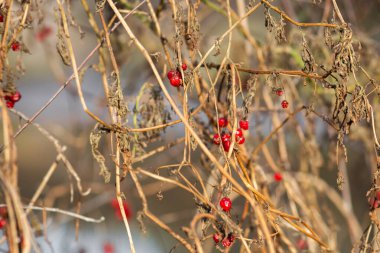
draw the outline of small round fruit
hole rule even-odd
[[[4,22],[4,16],[2,15],[0,15],[0,21],[1,23]]]
[[[231,202],[230,198],[226,197],[224,197],[220,200],[220,204],[219,202],[221,208],[226,212],[230,211],[230,210],[232,207],[232,200]]]
[[[167,77],[169,80],[172,79],[173,76],[176,75],[176,71],[174,70],[170,70],[169,72],[168,70]]]
[[[248,120],[240,120],[239,123],[240,128],[244,130],[248,130],[249,126],[249,124]]]
[[[235,135],[236,139],[243,137],[243,132],[241,128],[238,128],[236,131]]]
[[[2,229],[7,223],[6,219],[0,219],[0,229]]]
[[[11,46],[11,49],[14,51],[19,51],[20,50],[20,46],[19,42],[13,42]]]
[[[222,141],[224,151],[227,152],[229,151],[231,145],[231,141],[229,140],[225,141]]]
[[[111,205],[114,209],[118,209],[119,208],[119,204],[117,198],[113,198],[111,201]]]
[[[216,232],[213,236],[213,239],[216,244],[219,243],[220,239],[221,236],[217,233]]]
[[[14,102],[10,100],[6,101],[6,104],[7,108],[12,109],[14,106]]]
[[[376,199],[372,197],[373,198],[371,198],[367,201],[369,201],[369,206],[373,209],[375,209],[379,207],[380,205],[380,204],[379,200]]]
[[[22,97],[21,93],[18,91],[16,91],[11,97],[12,101],[14,102],[18,102]]]
[[[369,204],[372,209],[375,209],[379,207],[380,205],[380,191],[376,192],[375,196],[373,196],[369,198],[368,199]]]
[[[308,244],[306,240],[302,238],[301,238],[297,240],[296,245],[299,250],[306,250],[308,248]]]
[[[286,107],[287,109],[289,104],[287,100],[283,100],[281,103],[282,108],[286,109]]]
[[[222,142],[226,142],[231,140],[231,137],[229,133],[223,133],[222,136]]]
[[[220,128],[227,127],[228,123],[228,122],[227,118],[223,117],[221,118],[219,118],[218,123],[218,124]]]
[[[226,238],[223,239],[222,242],[223,247],[227,248],[231,246],[231,244],[232,244],[230,240],[226,237]]]
[[[43,26],[37,33],[36,35],[36,39],[40,42],[42,42],[46,40],[49,36],[50,35],[51,35],[53,31],[51,27],[47,26]]]
[[[276,92],[277,96],[282,96],[284,94],[284,90],[281,88],[277,89]]]
[[[233,233],[229,233],[227,237],[231,243],[233,243],[235,239],[235,237]]]
[[[108,242],[104,244],[103,247],[103,252],[106,253],[113,253],[115,252],[114,247],[111,243]]]
[[[245,143],[245,137],[243,136],[238,138],[237,137],[236,142],[240,145]]]
[[[177,87],[181,86],[182,82],[182,79],[179,77],[181,76],[175,75],[170,79],[170,84],[175,87]]]
[[[184,62],[182,65],[183,66],[181,66],[183,71],[186,71],[187,70],[187,66]]]
[[[277,172],[275,172],[273,176],[275,181],[279,182],[282,181],[283,177],[282,177],[281,173]]]
[[[220,145],[220,138],[219,134],[216,133],[213,137],[213,143],[217,145]]]
[[[6,101],[13,101],[12,96],[13,95],[5,95],[4,98]]]

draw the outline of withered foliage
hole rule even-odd
[[[143,96],[139,102],[138,108],[135,107],[135,112],[138,118],[137,122],[137,126],[141,128],[147,128],[168,123],[171,119],[171,116],[165,105],[164,99],[161,91],[158,87],[152,84],[148,83],[144,85]],[[156,136],[161,133],[162,129],[156,129],[158,130],[145,131],[141,133],[144,137],[148,139]]]
[[[98,123],[94,128],[90,135],[90,141],[92,154],[99,166],[100,168],[99,176],[100,174],[104,179],[105,183],[109,183],[111,176],[110,170],[107,168],[106,164],[106,160],[102,153],[100,152],[99,147],[102,136],[107,134],[107,130],[102,130],[100,125]]]
[[[71,62],[69,53],[67,48],[66,41],[66,35],[64,31],[62,22],[62,18],[59,12],[57,11],[55,11],[55,16],[58,26],[57,33],[57,37],[56,48],[58,53],[61,58],[63,63],[68,66],[71,66]]]

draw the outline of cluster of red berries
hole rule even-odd
[[[167,77],[169,80],[171,85],[175,87],[178,87],[182,85],[183,83],[181,72],[177,70],[171,70],[167,73]],[[181,67],[184,72],[187,68],[187,66],[184,62]]]
[[[213,140],[214,144],[219,145],[220,145],[221,142],[223,146],[223,149],[227,152],[229,151],[231,143],[231,134],[223,131],[222,134],[221,139],[218,133],[213,136]],[[240,120],[239,123],[239,127],[241,127],[237,129],[235,133],[235,139],[238,144],[244,144],[245,140],[245,138],[243,134],[243,130],[248,130],[249,126],[249,122],[246,120]],[[224,128],[228,126],[228,121],[226,118],[222,117],[223,118],[220,118],[218,122],[219,128]]]
[[[284,89],[282,88],[278,88],[273,91],[277,94],[276,95],[280,97],[284,95]],[[287,100],[285,98],[281,103],[282,108],[284,109],[288,108],[289,104]]]
[[[0,229],[3,229],[7,223],[7,211],[6,207],[1,207],[0,210]]]
[[[223,239],[222,240],[223,236],[221,234],[217,233],[216,232],[213,236],[213,239],[216,244],[217,244],[221,241],[223,247],[227,248],[231,246],[235,239],[235,236],[231,233],[230,233]]]
[[[213,239],[216,245],[217,244],[220,242],[224,248],[226,248],[230,247],[233,243],[235,239],[235,235],[234,237],[233,233],[229,233],[226,237],[225,229],[221,228],[220,229],[221,233],[218,232],[213,235]],[[232,207],[232,203],[231,199],[227,197],[223,197],[220,201],[219,204],[221,208],[223,211],[228,213],[231,209]]]
[[[122,214],[119,205],[118,201],[115,197],[115,199],[112,199],[111,204],[112,208],[113,206],[115,216],[120,220],[122,220]],[[127,201],[124,200],[123,203],[123,208],[125,212],[127,219],[131,218],[132,217],[132,213],[128,204]]]
[[[22,97],[20,92],[18,91],[14,92],[14,93],[9,95],[5,95],[4,98],[5,99],[7,108],[11,108],[10,109],[14,107],[15,103],[18,103],[16,102],[20,101],[21,97]]]

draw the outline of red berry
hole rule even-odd
[[[220,128],[227,127],[228,123],[228,120],[224,117],[220,118],[219,119],[218,124]]]
[[[181,66],[183,71],[186,71],[187,67],[188,66],[184,63],[183,62],[182,66]]]
[[[222,243],[223,247],[227,248],[231,246],[232,242],[227,238],[224,238],[222,241]]]
[[[300,250],[306,250],[308,247],[307,241],[306,240],[301,238],[302,239],[299,239],[296,243],[297,248]]]
[[[230,148],[231,144],[231,138],[230,134],[226,133],[223,133],[222,137],[222,141],[223,147],[225,152],[228,152]]]
[[[6,225],[7,221],[4,219],[0,219],[0,229],[1,229]]]
[[[170,70],[169,72],[168,70],[167,77],[169,80],[172,79],[173,76],[176,75],[176,71],[174,70]]]
[[[240,145],[245,143],[245,137],[241,136],[243,137],[236,138],[236,142]]]
[[[2,15],[0,15],[0,22],[4,22],[4,16]]]
[[[18,102],[22,97],[21,93],[18,91],[17,91],[11,96],[11,100],[14,102]]]
[[[114,209],[119,208],[119,204],[117,199],[115,198],[111,200],[111,205]]]
[[[236,139],[241,138],[239,137],[243,137],[243,133],[242,129],[238,128],[240,129],[237,129],[235,135]]]
[[[231,233],[229,233],[227,238],[228,238],[231,243],[233,243],[235,239],[235,236]]]
[[[116,252],[114,250],[114,246],[110,243],[108,242],[104,244],[103,247],[103,252],[106,253],[112,253]]]
[[[12,109],[14,106],[14,102],[10,100],[6,101],[6,104],[7,108]]]
[[[282,176],[281,173],[277,172],[275,172],[273,176],[275,181],[279,182],[280,181],[284,178]]]
[[[375,196],[369,198],[368,200],[369,204],[372,209],[376,209],[376,208],[380,207],[380,191],[377,191],[375,195]]]
[[[182,80],[180,76],[178,75],[174,75],[170,80],[170,84],[175,87],[177,87],[181,86],[182,82]]]
[[[223,133],[222,136],[222,142],[226,142],[231,140],[231,137],[229,133]]]
[[[289,104],[287,100],[283,100],[281,103],[282,108],[286,109],[286,107],[287,109]]]
[[[372,197],[372,198],[369,199],[369,204],[372,209],[375,209],[379,207],[380,205],[380,201]]]
[[[215,243],[219,243],[220,239],[220,235],[217,233],[216,232],[213,236],[213,239]]]
[[[220,200],[220,204],[219,202],[221,208],[226,212],[230,211],[230,210],[232,207],[232,203],[230,199],[231,198],[225,197],[224,197]]]
[[[52,29],[51,28],[47,26],[43,26],[38,32],[36,35],[36,39],[41,42],[45,40],[52,32]]]
[[[220,138],[219,134],[216,134],[213,136],[213,140],[214,144],[219,145],[220,143]]]
[[[227,140],[228,141],[224,141],[222,142],[224,151],[227,152],[229,151],[231,145],[231,141]]]
[[[122,220],[122,215],[121,211],[119,207],[119,204],[116,198],[111,201],[111,206],[113,207],[115,216],[119,219]],[[127,201],[122,201],[123,207],[124,210],[126,215],[127,219],[131,218],[132,214],[132,213],[128,204]]]
[[[249,124],[248,120],[240,120],[239,123],[240,128],[244,130],[248,130],[249,126]]]
[[[284,90],[281,88],[280,88],[276,90],[276,94],[279,96],[282,96],[284,94]]]
[[[11,46],[12,50],[15,51],[19,51],[20,50],[20,46],[19,42],[15,41],[17,42],[13,42]]]

